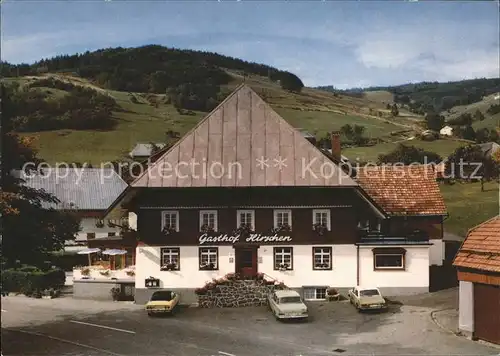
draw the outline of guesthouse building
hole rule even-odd
[[[258,274],[297,290],[308,300],[324,300],[327,287],[333,287],[341,290],[364,284],[380,286],[383,291],[393,295],[429,291],[429,265],[442,262],[441,244],[434,242],[442,237],[442,218],[446,213],[432,170],[426,176],[421,166],[414,183],[404,182],[404,191],[378,192],[378,188],[388,189],[380,171],[367,171],[359,176],[339,166],[340,148],[339,135],[332,135],[333,154],[325,154],[283,119],[248,86],[242,85],[226,98],[223,102],[139,176],[109,210],[109,216],[130,210],[137,214],[136,284],[135,297],[137,303],[144,303],[157,287],[180,291],[182,303],[196,302],[195,289],[203,287],[206,282],[233,273],[250,277]]]

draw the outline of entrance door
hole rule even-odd
[[[488,285],[475,283],[474,286],[474,337],[494,343],[500,343],[500,286]]]
[[[235,272],[243,276],[251,277],[257,275],[257,248],[251,247],[239,247],[235,249],[235,258],[236,256],[235,265]]]

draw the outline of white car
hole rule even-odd
[[[362,287],[358,286],[348,291],[348,296],[350,301],[359,311],[366,310],[383,310],[388,308],[387,303],[385,299],[380,292],[378,288],[372,287]]]
[[[308,316],[308,309],[298,292],[291,290],[279,290],[273,292],[268,295],[268,305],[271,310],[277,319],[294,319],[307,320]]]

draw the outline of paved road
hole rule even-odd
[[[405,305],[393,305],[389,313],[377,314],[359,314],[346,302],[314,304],[310,306],[312,319],[310,323],[282,323],[275,321],[265,308],[217,309],[183,309],[174,317],[148,318],[140,306],[121,303],[78,301],[68,298],[43,300],[15,297],[2,298],[2,337],[3,355],[126,355],[223,356],[290,356],[357,355],[362,354],[391,355],[498,355],[500,350],[455,336],[441,329],[432,322],[430,314],[433,298],[409,299]],[[436,298],[443,304],[447,297]]]

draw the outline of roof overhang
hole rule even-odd
[[[122,207],[129,202],[136,196],[138,191],[132,187],[128,186],[118,197],[110,206],[104,213],[103,215],[105,219],[119,219],[125,216],[128,211]]]
[[[379,218],[383,219],[387,219],[388,217],[386,213],[379,207],[363,189],[359,186],[357,187],[353,187],[357,195],[361,197],[365,202],[367,202]]]

